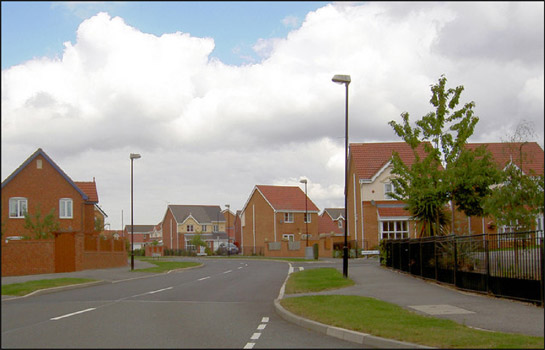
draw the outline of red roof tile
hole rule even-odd
[[[544,150],[535,142],[531,142],[525,143],[517,142],[515,143],[468,143],[466,147],[473,150],[480,146],[484,145],[492,155],[497,164],[500,169],[504,169],[506,165],[512,162],[520,168],[521,160],[521,154],[522,156],[522,169],[525,174],[535,173],[537,175],[544,175]]]
[[[90,202],[94,202],[97,203],[99,202],[98,195],[95,182],[79,182],[75,181],[74,183],[88,196]]]
[[[273,207],[277,211],[281,210],[298,211],[305,211],[305,209],[309,211],[319,211],[318,207],[309,199],[306,197],[304,192],[298,187],[282,186],[277,186],[257,185],[256,187]],[[307,208],[305,208],[305,198],[307,198]]]
[[[414,162],[414,154],[410,146],[405,142],[392,142],[388,143],[354,143],[350,144],[350,158],[354,160],[355,170],[357,177],[364,179],[372,179],[390,160],[394,151],[398,152],[403,162],[409,166]],[[423,142],[418,148],[418,152],[421,158],[425,157]]]

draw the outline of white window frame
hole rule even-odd
[[[188,224],[186,227],[187,232],[194,232],[194,226],[192,224]]]
[[[290,242],[294,242],[294,234],[283,234],[282,236],[282,240],[286,240]]]
[[[384,186],[384,198],[387,200],[393,200],[396,198],[391,197],[390,194],[395,192],[395,188],[394,184],[390,182],[391,183],[385,183]]]
[[[294,221],[293,217],[293,213],[289,212],[285,212],[287,213],[284,213],[284,222],[287,223],[293,223]]]
[[[311,223],[311,213],[304,213],[304,223]]]
[[[9,199],[9,218],[24,218],[25,215],[28,211],[28,199],[24,197],[13,197]]]
[[[338,228],[343,228],[343,221],[339,219],[338,222]]]
[[[214,226],[213,224],[213,232],[219,232],[219,225],[215,224]]]
[[[196,250],[196,246],[191,244],[190,241],[191,240],[186,240],[186,250]]]
[[[73,217],[73,200],[70,198],[61,198],[59,201],[59,218],[62,219],[72,219]]]
[[[409,238],[409,222],[406,220],[380,220],[380,239],[400,239]],[[385,231],[385,224],[388,224]]]
[[[206,232],[207,228],[207,225],[201,225],[201,232]]]

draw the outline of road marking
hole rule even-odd
[[[167,290],[171,289],[174,287],[169,287],[167,288],[166,288],[154,291],[149,292],[146,294],[152,294]]]
[[[291,262],[290,264],[288,274],[289,274],[293,273],[294,269],[292,265],[291,267]]]
[[[263,317],[261,322],[264,323],[270,322],[269,321],[269,317]]]
[[[255,343],[250,343],[250,342],[246,344],[243,349],[253,349],[253,348],[255,345]]]
[[[84,310],[68,314],[56,317],[54,318],[49,319],[51,320],[57,320],[68,317],[79,314],[90,311],[97,309],[95,308],[90,308],[85,310]]]
[[[232,272],[232,270],[228,270],[222,273],[226,274]]]
[[[299,267],[299,271],[303,271],[304,269],[304,267]]]
[[[200,281],[205,280],[210,278],[210,276],[206,276],[208,277],[204,277],[197,280]]]
[[[266,328],[267,325],[265,324],[260,324],[257,328],[258,330],[262,330]]]
[[[238,267],[238,269],[242,269],[244,267]]]
[[[251,335],[251,340],[258,340],[260,338],[261,334],[262,333],[253,333],[252,337]]]

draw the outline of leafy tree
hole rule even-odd
[[[524,147],[528,140],[535,137],[534,128],[531,122],[527,122],[523,120],[517,126],[514,134],[504,141],[506,151],[511,155],[519,155],[518,163],[520,167],[516,166],[512,163],[506,167],[502,174],[501,184],[493,189],[493,193],[486,203],[487,210],[495,217],[497,225],[515,226],[518,230],[530,230],[534,227],[536,218],[539,214],[543,215],[545,203],[544,195],[545,179],[543,175],[537,175],[531,171],[527,174],[523,173],[522,167],[527,158]]]
[[[202,239],[201,234],[202,233],[199,233],[195,234],[189,242],[190,242],[190,244],[195,246],[196,247],[207,247],[207,243]]]
[[[54,208],[47,214],[42,218],[40,206],[36,207],[36,213],[34,214],[25,213],[24,220],[24,228],[28,230],[33,234],[35,239],[47,239],[52,237],[53,232],[58,231],[60,227],[59,223],[56,219],[55,212]]]
[[[401,113],[402,121],[401,125],[394,121],[389,122],[396,134],[404,140],[412,149],[416,161],[409,167],[404,164],[398,153],[394,152],[392,160],[394,178],[392,180],[395,190],[392,196],[407,203],[408,209],[416,220],[421,223],[420,236],[443,234],[450,220],[446,211],[448,201],[452,200],[468,215],[483,214],[483,200],[489,194],[488,188],[498,180],[497,171],[490,155],[483,149],[472,151],[465,147],[468,139],[473,133],[479,118],[474,115],[473,108],[476,104],[472,101],[457,109],[464,86],[446,89],[447,78],[442,74],[437,84],[431,86],[432,95],[430,102],[435,109],[416,122],[416,127],[412,127],[409,122],[409,112]],[[419,157],[422,153],[424,158]]]
[[[104,230],[104,223],[103,219],[99,217],[95,217],[94,226],[94,230],[97,232],[103,232]]]

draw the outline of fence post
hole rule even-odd
[[[454,286],[457,286],[456,282],[457,268],[457,241],[456,237],[453,237],[454,245]]]

